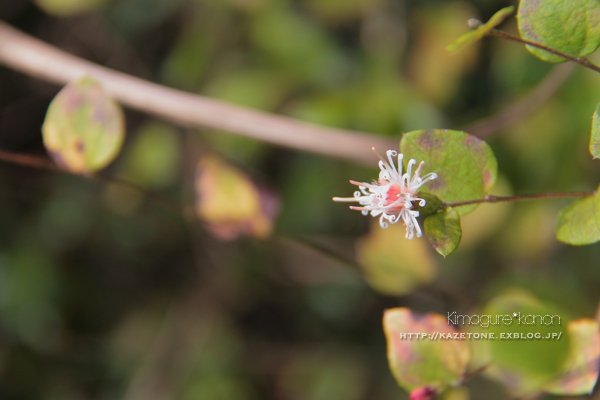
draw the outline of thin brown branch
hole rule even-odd
[[[551,198],[563,198],[582,197],[594,195],[595,191],[583,191],[579,192],[565,192],[551,193],[529,194],[510,196],[493,196],[489,195],[484,198],[451,203],[447,203],[446,206],[453,207],[475,204],[504,202],[528,200]]]
[[[542,44],[530,41],[500,30],[493,28],[488,34],[489,36],[493,36],[514,41],[541,49],[553,54],[574,62],[579,64],[587,68],[595,71],[600,73],[600,66],[594,64],[587,59],[583,57],[579,57],[570,55],[557,50],[546,46]]]
[[[39,79],[62,85],[87,75],[95,77],[121,103],[134,109],[166,119],[182,126],[197,128],[201,127],[224,131],[286,147],[355,161],[373,163],[369,149],[373,147],[384,149],[397,148],[399,140],[358,132],[317,126],[281,116],[253,110],[213,99],[173,89],[103,67],[72,55],[25,34],[0,21],[0,64]]]
[[[554,67],[534,89],[523,99],[509,106],[495,115],[481,120],[469,125],[462,129],[472,135],[482,138],[488,137],[492,134],[501,130],[523,119],[536,110],[551,97],[552,97],[570,75],[575,65],[571,63],[564,63]]]
[[[183,208],[181,204],[169,198],[158,193],[149,191],[146,189],[136,185],[134,183],[114,178],[110,178],[95,174],[85,175],[75,174],[65,170],[60,169],[47,158],[28,154],[17,153],[0,150],[0,161],[19,165],[31,168],[42,169],[58,172],[98,181],[104,183],[116,184],[133,190],[177,213],[181,214]]]
[[[0,161],[3,161],[28,167],[42,169],[57,170],[57,168],[49,159],[32,155],[27,154],[8,152],[0,149]]]

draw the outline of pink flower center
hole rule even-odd
[[[391,185],[386,194],[386,201],[385,206],[387,206],[395,202],[399,199],[402,194],[400,186],[396,185]],[[404,203],[401,203],[394,207],[394,209],[400,209],[404,208]]]

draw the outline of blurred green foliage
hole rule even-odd
[[[273,236],[267,240],[243,239],[225,244],[156,200],[121,186],[5,164],[0,165],[0,398],[5,399],[371,399],[407,398],[388,369],[381,319],[385,308],[401,306],[424,312],[472,311],[514,286],[546,302],[557,304],[573,318],[594,315],[600,295],[599,245],[575,248],[560,244],[554,237],[554,218],[567,201],[557,200],[516,204],[485,204],[461,219],[463,240],[455,253],[443,260],[423,238],[405,241],[403,229],[372,230],[369,219],[330,201],[331,197],[352,194],[349,179],[368,182],[376,176],[377,157],[370,168],[277,148],[214,131],[189,132],[127,110],[128,135],[122,152],[102,176],[118,176],[193,206],[193,174],[198,160],[208,149],[268,183],[279,194],[282,207]],[[486,38],[451,58],[443,49],[466,30],[466,18],[488,19],[499,9],[516,3],[502,0],[120,0],[100,2],[1,1],[0,17],[30,34],[92,61],[181,89],[312,122],[391,136],[417,129],[458,128],[503,109],[532,90],[551,68],[519,45]],[[600,96],[600,76],[578,67],[560,91],[531,115],[487,138],[498,161],[500,176],[492,194],[526,193],[596,189],[600,168],[588,153],[590,120]],[[0,67],[0,145],[2,149],[43,154],[40,126],[46,108],[58,89]],[[472,398],[505,399],[509,388],[478,376],[466,383]],[[510,16],[502,27],[516,34],[518,22]]]

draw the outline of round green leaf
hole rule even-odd
[[[556,233],[558,240],[571,245],[582,245],[591,244],[600,241],[600,197],[598,189],[595,195],[581,198],[562,209],[558,215],[556,223]]]
[[[114,159],[121,149],[125,133],[125,126],[123,113],[119,104],[106,94],[100,84],[89,77],[69,84],[60,91],[50,104],[42,128],[44,144],[49,153],[59,167],[74,173],[84,174],[100,170],[106,166]]]
[[[517,17],[521,37],[527,40],[538,43],[573,56],[585,56],[595,51],[600,45],[600,2],[596,0],[575,0],[571,1],[559,0],[521,0]],[[545,61],[556,63],[567,61],[564,58],[532,46],[526,46],[529,51],[537,57]]]
[[[445,257],[456,249],[460,241],[462,233],[459,214],[451,207],[447,207],[446,209],[430,216],[425,219],[424,224],[424,228],[425,234],[432,245],[438,253]]]
[[[479,40],[487,34],[494,28],[504,21],[514,10],[514,6],[510,6],[497,11],[488,22],[461,36],[453,43],[445,48],[450,52],[456,52],[469,45]],[[482,22],[476,21],[479,25]]]
[[[483,141],[462,131],[435,129],[431,130],[423,130],[406,133],[401,140],[400,148],[406,157],[425,161],[423,173],[435,172],[438,177],[427,184],[427,190],[446,203],[451,203],[482,198],[490,191],[494,184],[497,174],[497,162],[491,148]],[[477,204],[454,208],[462,216],[477,208]]]
[[[590,143],[589,149],[594,159],[599,158],[600,156],[600,103],[599,103],[593,115],[592,119],[592,123]]]
[[[470,348],[467,340],[454,339],[455,334],[461,332],[453,325],[448,323],[447,318],[441,315],[432,313],[421,315],[413,314],[409,308],[394,308],[385,311],[383,322],[387,343],[387,350],[389,366],[399,385],[409,391],[426,386],[438,392],[448,386],[454,385],[461,381],[470,358]],[[444,339],[450,335],[453,339]],[[419,333],[419,340],[414,334]]]

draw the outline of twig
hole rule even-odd
[[[26,154],[8,152],[0,149],[0,160],[7,162],[21,165],[33,168],[43,169],[58,170],[58,169],[49,159]]]
[[[134,109],[166,119],[185,127],[203,127],[232,133],[295,149],[372,164],[369,148],[374,147],[385,149],[397,148],[398,140],[353,131],[321,127],[281,116],[253,110],[221,101],[177,90],[160,85],[98,65],[72,55],[25,34],[0,21],[0,63],[15,70],[43,80],[62,85],[87,75],[93,76],[121,103]]]
[[[159,203],[178,214],[182,214],[183,206],[174,200],[155,192],[152,192],[134,184],[134,183],[114,178],[110,178],[95,174],[85,175],[75,174],[65,170],[60,169],[48,159],[43,157],[26,154],[9,152],[0,149],[0,161],[6,162],[32,168],[49,170],[79,177],[98,181],[104,183],[118,184],[118,185],[130,188]]]
[[[587,59],[583,57],[578,57],[570,55],[546,46],[542,44],[533,42],[494,28],[487,34],[490,36],[494,36],[514,41],[535,47],[544,50],[548,52],[579,64],[585,67],[600,73],[600,66],[594,64]]]
[[[515,201],[549,198],[558,198],[581,197],[594,195],[595,191],[582,191],[580,192],[565,192],[551,193],[529,194],[510,196],[493,196],[489,195],[481,199],[470,200],[452,203],[447,203],[446,206],[453,207],[483,203],[491,203]]]
[[[482,138],[489,137],[491,134],[501,130],[521,120],[533,112],[551,97],[562,85],[570,75],[574,67],[573,63],[565,63],[556,66],[544,78],[526,97],[503,110],[491,117],[480,120],[461,129],[470,134]]]

